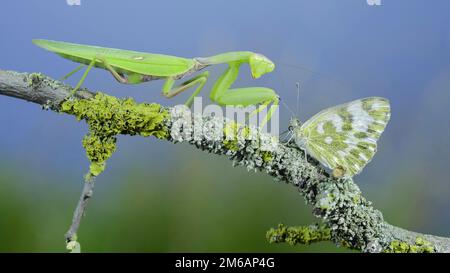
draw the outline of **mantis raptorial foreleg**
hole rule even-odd
[[[255,110],[251,113],[250,113],[249,117],[253,116],[253,115],[257,114],[266,108],[269,107],[269,104],[272,103],[263,121],[262,121],[260,126],[263,127],[271,118],[278,107],[279,105],[279,101],[278,97],[271,100],[269,100],[263,103]]]
[[[271,88],[257,87],[253,87],[230,89],[231,86],[236,79],[237,78],[241,62],[231,62],[228,69],[221,75],[213,87],[210,96],[211,100],[221,105],[242,106],[247,107],[245,106],[261,104],[257,109],[253,111],[250,115],[251,116],[260,112],[272,103],[272,105],[263,121],[259,124],[261,128],[268,122],[276,109],[277,109],[279,100],[277,94]]]

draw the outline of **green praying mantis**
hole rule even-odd
[[[273,71],[275,67],[274,63],[261,54],[245,51],[228,52],[209,57],[185,58],[173,56],[94,46],[40,39],[34,39],[33,43],[45,49],[55,53],[65,58],[82,64],[62,78],[65,80],[87,64],[87,68],[76,86],[72,91],[71,96],[80,88],[92,67],[102,68],[110,72],[117,81],[124,84],[136,84],[159,79],[165,79],[161,94],[169,99],[197,85],[196,89],[185,103],[190,108],[194,99],[204,87],[209,75],[208,71],[203,72],[187,80],[174,88],[175,81],[188,76],[209,66],[219,64],[228,64],[228,68],[217,80],[213,86],[209,96],[211,100],[221,106],[243,106],[258,105],[260,106],[249,115],[257,114],[272,104],[261,124],[261,128],[269,121],[279,104],[279,97],[273,89],[262,87],[230,88],[237,78],[240,66],[248,62],[253,78],[258,78],[265,74]]]

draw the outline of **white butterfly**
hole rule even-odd
[[[387,99],[379,97],[368,97],[339,105],[324,110],[315,115],[303,124],[297,119],[291,119],[289,128],[298,147],[316,159],[326,167],[332,170],[334,175],[338,177],[351,177],[359,173],[372,158],[376,152],[377,148],[377,141],[384,130],[390,118],[390,105]]]

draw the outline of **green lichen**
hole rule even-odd
[[[81,246],[79,242],[77,242],[77,236],[75,233],[66,244],[66,249],[69,250],[70,253],[81,253]]]
[[[81,253],[81,246],[79,242],[75,241],[71,241],[67,243],[66,248],[68,251],[69,249],[69,253]]]
[[[389,246],[385,251],[385,252],[390,253],[431,253],[435,252],[435,250],[431,242],[426,241],[425,239],[421,237],[417,237],[414,244],[409,244],[405,242],[396,240],[392,241]]]
[[[233,151],[238,151],[239,149],[238,143],[237,140],[224,140],[223,143],[223,147],[228,150]]]
[[[350,243],[344,240],[340,240],[342,241],[339,241],[340,246],[344,247],[345,248],[351,249],[355,249]]]
[[[285,242],[291,245],[302,244],[310,244],[316,242],[323,241],[327,241],[331,240],[331,233],[330,229],[323,225],[318,225],[318,224],[306,226],[287,227],[280,223],[276,229],[272,228],[267,232],[266,237],[269,243],[280,243]]]
[[[265,163],[271,162],[273,160],[273,156],[271,152],[266,151],[262,151],[261,154],[262,158]]]
[[[154,136],[161,139],[168,137],[169,133],[164,121],[168,118],[169,113],[158,104],[137,103],[131,98],[121,99],[101,93],[97,93],[93,98],[77,100],[75,99],[65,101],[61,106],[60,110],[61,112],[73,115],[79,120],[85,120],[89,127],[89,133],[83,140],[83,147],[85,148],[87,156],[91,164],[87,179],[97,176],[104,171],[107,159],[110,158],[116,149],[116,138],[118,134],[129,135]]]
[[[116,137],[107,137],[103,138],[97,133],[89,134],[85,136],[82,142],[84,149],[85,147],[86,153],[88,158],[91,163],[90,168],[90,175],[97,176],[103,172],[106,166],[106,160],[112,156],[116,149]]]
[[[47,79],[48,78],[44,75],[40,73],[33,73],[29,74],[26,80],[27,82],[28,87],[29,87],[33,90],[35,90],[40,86],[43,81]]]
[[[231,151],[238,151],[240,148],[239,144],[238,137],[245,139],[248,138],[249,134],[250,134],[250,130],[248,127],[244,127],[241,125],[235,122],[229,122],[225,124],[223,131],[224,135],[224,139],[223,144],[224,148]]]

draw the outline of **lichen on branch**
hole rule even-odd
[[[436,251],[432,243],[428,241],[422,237],[418,236],[420,237],[416,237],[416,241],[412,244],[401,241],[396,240],[392,241],[391,242],[384,252],[389,253],[431,253],[436,252]]]
[[[277,228],[273,228],[267,231],[266,237],[269,243],[281,243],[285,242],[290,245],[303,244],[307,245],[312,243],[331,240],[331,230],[325,225],[321,224],[317,224],[306,226],[300,226],[288,227],[280,223]]]
[[[140,135],[145,137],[152,136],[162,139],[167,138],[168,134],[168,129],[164,122],[168,117],[168,111],[158,104],[141,103],[137,103],[131,98],[121,99],[101,93],[97,93],[93,98],[85,99],[73,99],[65,101],[61,105],[60,112],[73,115],[79,120],[85,120],[89,127],[89,133],[84,138],[82,143],[91,164],[87,179],[97,176],[104,171],[106,165],[106,161],[113,154],[116,149],[117,135]]]
[[[100,93],[95,94],[87,90],[79,90],[73,99],[65,100],[71,91],[72,87],[38,73],[22,73],[0,70],[0,95],[9,96],[39,104],[44,108],[76,116],[80,120],[85,120],[89,126],[89,134],[82,140],[91,164],[88,177],[94,177],[104,170],[106,161],[116,149],[116,137],[121,134],[128,135],[153,136],[173,142],[184,142],[211,153],[227,156],[237,166],[242,166],[250,170],[259,170],[267,173],[279,181],[294,185],[312,208],[313,214],[323,221],[319,230],[283,228],[274,231],[277,235],[286,234],[280,237],[271,236],[272,240],[283,238],[289,242],[312,242],[316,238],[327,239],[329,234],[331,241],[341,246],[369,252],[450,252],[450,238],[422,234],[396,227],[384,221],[382,214],[369,201],[364,198],[359,188],[352,179],[337,179],[331,176],[311,157],[306,158],[297,146],[273,141],[273,136],[261,133],[257,138],[248,139],[237,137],[240,133],[247,137],[253,133],[220,119],[206,115],[193,114],[188,111],[166,108],[154,103],[136,103],[132,98],[120,99]],[[85,199],[91,196],[93,183],[86,183],[79,203],[81,208],[69,233],[75,234],[86,204]],[[212,129],[227,124],[221,129],[224,137],[219,139],[211,139]]]

